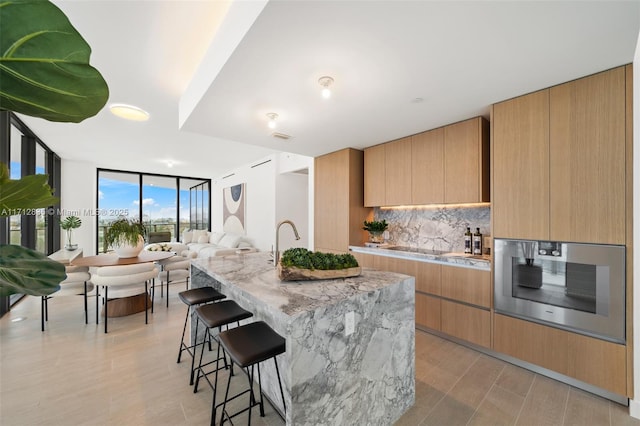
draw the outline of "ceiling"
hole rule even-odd
[[[129,103],[150,111],[151,119],[146,122],[128,122],[111,115],[107,109],[79,124],[52,123],[29,117],[22,117],[29,127],[63,159],[94,162],[98,167],[212,178],[281,150],[314,157],[346,147],[362,148],[479,115],[488,116],[489,104],[633,61],[640,25],[640,1],[575,1],[299,1],[261,0],[228,2],[176,0],[172,1],[54,0],[92,47],[92,64],[101,71],[110,88],[109,103]],[[293,137],[286,141],[272,137],[265,115],[272,111],[279,115],[277,131]],[[318,79],[326,74],[335,78],[331,99],[322,99]]]

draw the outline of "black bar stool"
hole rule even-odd
[[[214,304],[200,306],[195,309],[198,322],[203,322],[206,328],[206,333],[205,340],[203,340],[197,373],[193,393],[197,392],[200,378],[203,377],[208,383],[213,391],[213,398],[212,407],[215,406],[217,387],[218,372],[221,368],[218,361],[224,360],[224,365],[222,368],[229,368],[224,353],[220,357],[220,344],[218,344],[216,359],[204,364],[202,362],[204,354],[205,341],[210,343],[212,338],[217,341],[212,335],[210,330],[217,327],[221,331],[222,326],[227,326],[235,322],[239,325],[239,321],[252,317],[253,313],[242,308],[235,301],[229,300],[225,300]],[[215,363],[215,368],[205,373],[204,367]],[[215,372],[215,378],[213,383],[209,380],[208,375]],[[233,374],[232,368],[229,375]]]
[[[213,426],[217,407],[222,404],[222,412],[220,420],[220,426],[224,423],[226,413],[228,420],[248,410],[248,424],[251,424],[251,409],[258,404],[260,408],[260,415],[264,418],[264,409],[260,370],[260,363],[273,358],[276,369],[284,410],[286,415],[286,405],[276,357],[286,351],[285,340],[263,321],[258,321],[222,332],[218,336],[220,344],[225,352],[230,356],[232,362],[244,369],[248,377],[249,389],[239,393],[230,398],[228,397],[231,378],[231,373],[228,378],[224,402],[213,407],[211,424]],[[226,403],[248,392],[250,393],[250,400],[249,407],[230,415],[226,411]],[[260,393],[260,402],[256,402],[253,390],[254,368],[257,364]]]
[[[184,343],[184,338],[191,307],[217,301],[226,298],[226,296],[211,287],[204,287],[187,290],[179,293],[180,300],[187,305],[187,311],[184,324],[177,361],[180,364],[182,352],[186,351],[191,355],[192,360],[190,380],[190,384],[193,384],[193,376],[195,353],[195,347],[198,345],[197,340],[197,328],[196,331],[196,342],[192,345],[188,345]]]

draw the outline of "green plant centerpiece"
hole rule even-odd
[[[82,222],[80,218],[76,216],[69,216],[60,222],[61,229],[65,230],[67,235],[67,243],[64,247],[68,250],[73,250],[77,249],[78,245],[72,243],[72,233],[73,229],[77,229],[81,226]]]
[[[126,218],[120,218],[110,224],[104,234],[104,241],[107,246],[113,248],[119,257],[125,258],[132,257],[136,257],[144,247],[144,243],[147,233],[145,225],[138,220]]]
[[[311,280],[341,278],[356,276],[360,274],[361,270],[355,257],[350,254],[336,254],[310,251],[304,248],[291,248],[284,251],[277,266],[278,270],[279,278],[284,281],[301,280]]]
[[[384,219],[381,221],[364,221],[364,225],[362,229],[369,232],[370,237],[370,241],[374,243],[384,243],[384,235],[383,237],[384,232],[388,227],[388,223]]]

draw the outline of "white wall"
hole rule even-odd
[[[313,174],[313,158],[287,153],[282,153],[269,156],[231,171],[212,181],[211,206],[212,230],[222,230],[222,193],[223,189],[241,183],[245,183],[246,199],[245,233],[255,247],[262,251],[271,251],[275,243],[275,229],[278,222],[283,219],[293,220],[301,236],[306,235],[305,248],[312,244],[312,216],[313,210],[308,201],[313,198],[313,180],[304,175],[295,172],[306,169]],[[283,229],[281,233],[283,245],[303,246],[298,242],[294,244],[286,239],[294,234]]]
[[[634,377],[634,399],[630,401],[630,415],[640,419],[640,247],[638,242],[640,242],[640,34],[639,32],[634,59],[633,76],[633,183],[634,190],[633,203],[633,242],[636,247],[633,253],[633,268],[634,272],[633,281],[633,339],[635,349],[633,355]]]
[[[94,164],[61,159],[62,170],[61,177],[61,202],[62,218],[71,215],[79,216],[82,221],[81,227],[73,231],[72,241],[83,249],[83,256],[95,255],[97,219],[95,215],[97,190],[96,185],[96,178],[97,168]],[[66,242],[66,232],[61,229],[61,248]]]

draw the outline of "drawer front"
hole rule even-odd
[[[441,331],[453,336],[485,347],[490,348],[491,344],[491,317],[489,311],[445,300],[441,300]]]
[[[442,296],[451,299],[487,308],[491,308],[491,291],[490,272],[481,270],[459,267],[442,266]]]

